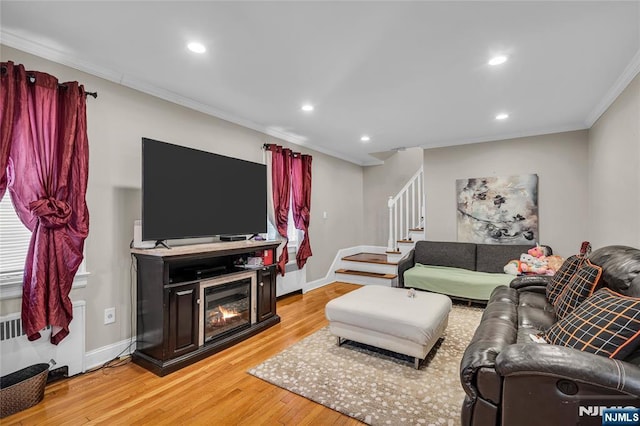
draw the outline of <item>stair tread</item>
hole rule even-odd
[[[394,255],[395,253],[395,255],[400,254],[402,254],[401,251],[397,250],[395,251],[385,251],[385,253]]]
[[[352,255],[343,257],[342,260],[349,261],[379,264],[393,265],[397,264],[395,263],[388,262],[386,254],[374,253],[360,253]]]
[[[398,243],[413,243],[414,241],[415,240],[403,239],[401,240],[397,240]]]
[[[412,228],[408,230],[412,231],[419,232],[425,231],[424,230],[424,228]]]
[[[345,269],[339,269],[334,272],[343,274],[363,276],[388,279],[393,279],[397,278],[397,274],[390,274],[370,272],[360,271]]]

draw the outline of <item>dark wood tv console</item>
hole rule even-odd
[[[276,312],[276,280],[275,251],[279,241],[232,241],[165,248],[143,249],[131,249],[137,264],[137,326],[136,349],[133,355],[133,361],[158,375],[163,376],[205,358],[248,338],[280,322],[280,318]],[[208,287],[241,281],[245,282],[245,288],[251,288],[250,307],[250,320],[239,329],[210,340],[204,341],[203,294]],[[244,264],[249,257],[256,257],[270,250],[268,258],[273,259],[271,264],[260,266],[252,266]]]

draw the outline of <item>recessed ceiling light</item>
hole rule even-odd
[[[506,62],[508,58],[506,57],[508,56],[501,55],[500,56],[496,56],[490,59],[488,63],[488,64],[493,66],[502,64]]]
[[[504,120],[508,118],[510,116],[506,113],[501,113],[497,115],[496,115],[495,119],[498,120]]]
[[[189,50],[195,53],[203,53],[206,51],[206,47],[202,44],[197,42],[190,42],[187,46]]]
[[[370,141],[370,137],[368,135],[364,135],[359,139],[363,142],[368,142]]]
[[[302,106],[301,109],[306,112],[310,112],[314,110],[314,106],[310,104],[306,104]]]

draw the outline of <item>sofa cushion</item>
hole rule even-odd
[[[635,298],[622,295],[607,288],[599,290],[586,300],[571,313],[548,329],[543,336],[548,343],[569,347],[617,359],[623,359],[637,348],[640,343],[640,298]]]
[[[592,264],[587,260],[580,266],[556,301],[555,307],[557,319],[562,319],[567,315],[593,293],[602,273],[602,268]]]
[[[547,330],[554,324],[557,322],[556,318],[553,312],[546,311],[541,309],[529,306],[518,306],[518,329],[528,329]]]
[[[585,258],[577,255],[573,255],[564,261],[561,267],[553,276],[551,281],[546,288],[546,298],[550,304],[555,305],[558,297],[562,294],[562,292],[580,266],[583,262]]]
[[[621,294],[634,297],[640,297],[640,250],[626,246],[608,246],[593,251],[588,257],[591,262],[600,266],[603,268],[602,280],[605,286]]]
[[[548,312],[554,313],[555,311],[554,306],[547,302],[545,295],[541,293],[530,291],[526,291],[519,293],[518,306],[525,306],[539,309],[543,311]]]
[[[510,287],[506,286],[497,286],[492,292],[489,299],[488,304],[498,302],[508,302],[514,305],[518,305],[519,295],[518,291]]]
[[[414,262],[426,265],[453,267],[467,269],[472,271],[476,269],[476,244],[472,243],[450,242],[418,241],[415,247]]]
[[[506,286],[513,277],[506,274],[488,273],[473,271],[462,268],[457,268],[440,266],[424,265],[418,263],[413,267],[404,272],[404,286],[461,298],[484,301],[488,300],[493,290],[498,286]]]
[[[476,263],[476,271],[495,273],[504,273],[504,267],[510,260],[519,259],[522,253],[525,253],[535,245],[527,245],[488,244],[487,244],[477,244]]]

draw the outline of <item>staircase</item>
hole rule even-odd
[[[365,285],[372,285],[395,286],[397,282],[397,265],[401,258],[409,252],[414,246],[416,241],[425,239],[425,234],[423,226],[424,208],[423,179],[423,170],[421,167],[395,197],[389,197],[387,205],[389,212],[389,238],[387,247],[366,247],[367,251],[345,254],[333,262],[337,267],[334,271],[334,281]]]

